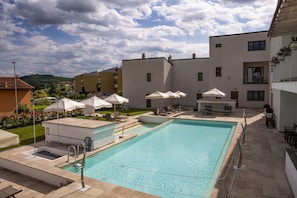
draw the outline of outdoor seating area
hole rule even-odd
[[[204,105],[203,114],[204,115],[208,115],[216,113],[223,113],[225,115],[229,115],[231,114],[233,109],[232,106],[226,105],[222,108],[213,108],[213,106],[207,105],[205,107]]]
[[[174,104],[176,105],[169,105],[161,108],[157,108],[153,109],[153,114],[155,115],[166,116],[181,112],[183,110],[183,106],[182,108],[179,104]]]
[[[117,111],[117,112],[112,113],[114,114],[108,113],[107,113],[103,116],[106,120],[107,121],[111,121],[124,122],[128,121],[128,116],[119,115],[121,114]]]
[[[198,108],[198,112],[202,112],[205,115],[207,115],[211,113],[219,113],[230,114],[232,111],[232,109],[235,109],[236,105],[236,100],[222,99],[225,98],[227,95],[225,93],[216,88],[214,88],[210,90],[205,92],[201,95],[204,97],[198,100],[197,99]]]

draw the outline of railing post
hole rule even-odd
[[[247,166],[243,165],[242,164],[242,149],[241,145],[239,141],[239,139],[237,139],[237,144],[239,151],[239,158],[237,163],[238,164],[234,166],[234,170],[235,169],[239,170],[244,168]]]
[[[245,145],[245,141],[246,131],[246,126],[243,126],[242,122],[241,124],[242,130],[242,138],[241,145]]]

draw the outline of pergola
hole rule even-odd
[[[275,11],[274,15],[268,34],[268,36],[273,37],[284,35],[296,34],[297,30],[297,2],[296,0],[279,0]]]

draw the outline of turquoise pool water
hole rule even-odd
[[[118,185],[163,197],[174,198],[209,197],[213,188],[234,131],[236,124],[232,123],[201,121],[196,121],[180,119],[176,119],[165,124],[163,124],[144,134],[106,150],[86,159],[84,172],[86,176]],[[75,167],[69,166],[65,170],[75,172]]]

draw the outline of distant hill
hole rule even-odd
[[[51,75],[46,75],[32,74],[34,75],[20,77],[20,79],[35,87],[36,90],[43,89],[49,87],[53,84],[57,85],[59,82],[66,81],[73,81],[73,79],[72,78],[60,77],[55,76]]]

